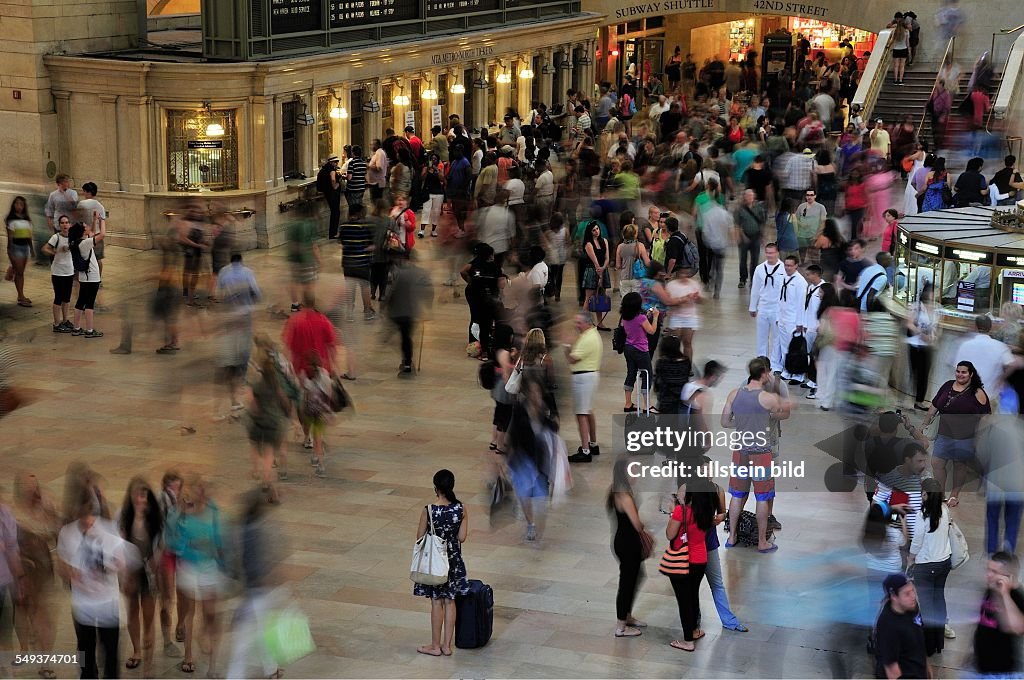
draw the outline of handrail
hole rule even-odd
[[[891,47],[893,40],[893,31],[889,29],[884,29],[878,33],[874,49],[859,83],[858,88],[851,103],[851,110],[854,105],[859,105],[863,119],[868,120],[882,88],[891,62]]]
[[[994,60],[995,54],[995,41],[997,36],[1011,35],[1024,29],[1024,24],[1013,28],[1000,29],[999,31],[992,33],[992,38],[990,52]]]
[[[1021,87],[1024,79],[1024,33],[1014,41],[1009,51],[1005,62],[999,87],[993,99],[986,122],[986,131],[989,133],[993,117],[1002,118],[1014,100],[1015,95]],[[1014,31],[1024,29],[1024,24]]]
[[[930,101],[935,92],[940,76],[948,58],[952,61],[955,57],[955,46],[956,36],[952,36],[947,44],[945,52],[940,62],[940,68],[936,75],[932,88],[930,92],[928,101]],[[920,138],[928,113],[927,106],[926,106],[917,129],[917,137]],[[933,129],[933,137],[935,133]],[[949,85],[947,82],[947,89]]]

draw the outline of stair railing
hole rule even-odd
[[[883,86],[891,63],[893,33],[892,29],[883,29],[879,33],[874,47],[851,104],[851,110],[853,105],[859,105],[862,117],[866,121],[870,119],[871,113]]]
[[[940,63],[940,68],[937,74],[928,98],[929,102],[934,94],[942,72],[942,69],[947,62],[947,58],[951,60],[955,59],[955,46],[956,36],[952,36],[947,44],[946,49]],[[928,115],[928,110],[926,105],[917,128],[917,137],[920,138],[925,123]],[[946,87],[950,86],[947,82]]]
[[[1009,108],[1017,91],[1021,87],[1022,75],[1022,69],[1024,69],[1024,32],[1011,45],[1004,63],[1000,84],[989,111],[986,122],[986,131],[991,133],[991,125],[993,118],[1001,119]],[[1024,24],[1015,28],[1002,30],[999,34],[1008,35],[1024,31]],[[993,45],[995,38],[997,34],[993,34]]]

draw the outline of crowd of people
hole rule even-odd
[[[591,463],[601,455],[595,407],[607,345],[623,356],[623,412],[710,417],[724,368],[713,360],[697,366],[698,330],[725,311],[719,306],[733,252],[756,346],[744,377],[723,403],[720,427],[767,435],[767,445],[733,450],[733,464],[768,464],[785,450],[779,423],[790,417],[799,394],[871,431],[863,454],[844,452],[845,471],[874,479],[863,539],[876,598],[886,597],[871,637],[882,677],[925,677],[927,660],[950,634],[942,591],[951,563],[950,515],[971,473],[983,475],[988,485],[988,588],[974,645],[979,673],[1019,672],[1024,610],[1015,551],[1024,490],[1006,482],[1024,480],[1012,447],[976,443],[1017,441],[1018,430],[980,424],[996,403],[1008,410],[1024,386],[1017,322],[992,330],[989,316],[977,318],[978,335],[960,347],[955,375],[929,399],[929,375],[940,326],[932,284],[924,284],[903,325],[884,306],[894,286],[898,222],[906,214],[1009,200],[1024,186],[1011,155],[990,187],[973,158],[955,182],[910,121],[866,123],[851,105],[860,67],[849,48],[837,65],[809,55],[795,77],[759,84],[756,62],[696,65],[676,52],[654,89],[637,87],[635,72],[589,93],[571,90],[553,107],[538,102],[526,116],[509,109],[501,127],[473,137],[456,115],[421,139],[412,127],[372,141],[368,156],[356,145],[326,160],[315,182],[330,215],[323,230],[306,201],[287,227],[288,300],[279,306],[283,347],[254,331],[253,314],[265,295],[234,245],[232,214],[188,204],[159,238],[160,270],[147,311],[164,333],[159,355],[180,353],[181,307],[215,306],[221,325],[217,366],[229,419],[244,419],[257,485],[241,521],[241,569],[248,617],[265,613],[269,543],[258,525],[290,471],[285,440],[294,421],[317,477],[327,477],[325,434],[332,414],[345,406],[344,379],[356,379],[355,355],[343,347],[338,326],[354,322],[358,296],[365,324],[385,314],[401,336],[399,376],[415,376],[414,331],[435,296],[429,274],[417,264],[424,249],[442,263],[445,287],[462,284],[469,314],[455,335],[478,364],[475,378],[491,395],[492,515],[505,505],[525,521],[525,542],[542,541],[546,514],[572,487],[570,464]],[[83,467],[70,474],[62,512],[50,505],[33,477],[18,478],[15,508],[3,524],[9,576],[36,589],[18,592],[22,648],[52,646],[47,569],[68,580],[85,677],[96,677],[96,640],[105,650],[106,677],[117,677],[119,576],[126,589],[133,652],[125,666],[151,672],[156,598],[167,656],[184,644],[182,672],[195,672],[194,611],[201,610],[210,673],[217,671],[217,598],[229,558],[221,520],[202,480],[166,474],[158,494],[142,479],[132,480],[119,515],[111,515],[97,473]],[[737,476],[728,481],[729,502],[712,480],[688,480],[676,493],[665,533],[675,566],[661,564],[677,598],[683,635],[671,646],[692,653],[703,636],[698,592],[706,575],[724,628],[748,630],[731,611],[723,580],[717,526],[728,518],[727,550],[741,544],[745,501],[755,494],[752,546],[765,556],[777,551],[774,479]],[[53,332],[98,339],[94,316],[102,280],[106,213],[88,182],[81,201],[61,174],[45,210],[52,234],[37,244],[24,198],[15,198],[7,218],[8,252],[19,305],[27,307],[24,266],[38,252],[52,257]],[[451,655],[455,600],[468,588],[460,547],[468,532],[468,510],[454,495],[455,475],[444,469],[433,478],[435,501],[420,517],[418,537],[430,530],[445,538],[452,571],[446,584],[414,588],[431,601],[432,641],[416,651],[433,656]],[[647,626],[632,611],[653,540],[642,523],[626,466],[617,460],[607,505],[615,526],[613,550],[621,565],[614,636],[637,637]],[[902,350],[914,371],[915,406],[937,433],[915,429],[901,412],[888,413],[890,374]],[[345,288],[332,296],[316,286],[329,257],[339,257]],[[574,415],[580,444],[570,456],[560,433],[566,406]],[[139,311],[125,314],[118,354],[130,354]],[[910,60],[919,28],[899,17]],[[238,648],[228,673],[240,678],[250,649]],[[891,438],[902,423],[913,441],[895,448]],[[261,653],[262,674],[279,678],[280,670]],[[11,544],[40,556],[18,562]],[[68,307],[76,284],[79,293],[72,319]],[[902,197],[894,187],[902,175],[908,182]],[[570,398],[557,389],[567,376]]]

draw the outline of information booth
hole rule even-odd
[[[1024,305],[1024,207],[1012,208],[973,207],[929,212],[904,218],[899,226],[893,275],[893,299],[897,313],[916,302],[923,288],[930,283],[933,288],[933,298],[939,303],[943,325],[955,328],[973,328],[973,317],[986,312],[997,318],[1004,303]]]

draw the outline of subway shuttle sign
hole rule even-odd
[[[615,19],[629,19],[634,17],[655,16],[676,13],[718,11],[764,13],[826,18],[832,15],[831,8],[819,5],[781,0],[659,0],[661,1],[643,2],[614,8]],[[586,9],[588,4],[584,3]]]

